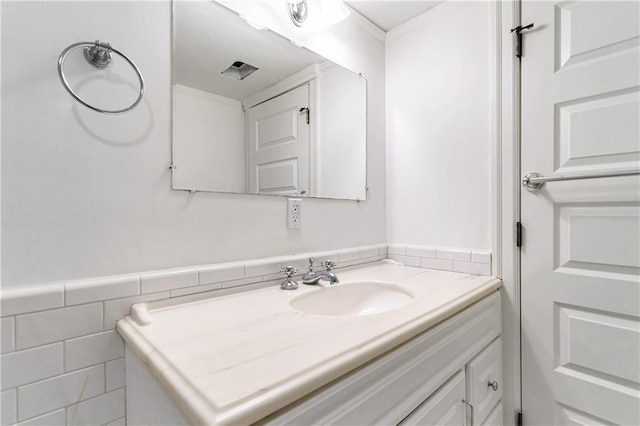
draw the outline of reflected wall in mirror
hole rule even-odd
[[[209,0],[173,1],[173,43],[172,66],[173,116],[172,168],[174,189],[364,200],[366,196],[366,79],[270,31],[258,28],[223,6]]]

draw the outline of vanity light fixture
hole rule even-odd
[[[303,25],[307,18],[308,14],[308,7],[307,0],[287,0],[287,9],[290,17],[292,21],[295,25],[299,27]]]
[[[345,4],[343,0],[286,0],[288,13],[292,21],[296,26],[301,27],[307,20],[309,26],[320,27],[326,27],[337,23],[347,18],[350,14],[350,10]]]

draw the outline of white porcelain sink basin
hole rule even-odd
[[[392,283],[376,282],[352,282],[354,283],[336,284],[331,286],[321,287],[315,291],[294,297],[290,302],[290,306],[297,311],[315,314],[333,316],[352,316],[374,314],[397,309],[413,302],[414,298],[410,292]]]

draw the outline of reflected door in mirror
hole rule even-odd
[[[310,178],[309,167],[310,137],[309,125],[307,121],[309,106],[309,83],[276,97],[251,108],[247,111],[249,193],[305,195],[308,191]]]

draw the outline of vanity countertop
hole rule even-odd
[[[337,271],[342,285],[360,281],[392,282],[409,291],[416,300],[401,308],[381,313],[357,316],[328,316],[297,312],[289,306],[289,301],[300,294],[325,290],[322,286],[301,286],[297,291],[282,291],[278,286],[169,306],[153,307],[152,303],[142,310],[148,316],[150,324],[142,325],[130,315],[118,322],[117,330],[194,424],[249,424],[269,415],[439,323],[500,288],[502,282],[497,278],[403,266],[387,260],[370,265],[351,270]]]

